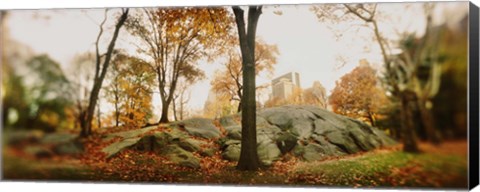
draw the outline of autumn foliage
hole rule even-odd
[[[232,40],[229,48],[226,53],[228,59],[223,64],[223,68],[216,71],[215,75],[211,82],[212,90],[222,97],[227,98],[233,104],[237,104],[237,112],[240,112],[241,99],[243,94],[243,82],[242,62],[241,55],[237,47],[238,41]],[[268,44],[260,39],[256,41],[255,48],[255,76],[264,75],[270,75],[273,73],[274,67],[277,63],[277,58],[279,54],[279,51],[276,45]],[[265,88],[262,86],[257,86],[256,89]]]
[[[106,90],[108,101],[114,105],[115,109],[112,113],[112,116],[115,121],[115,125],[117,126],[121,125],[134,128],[140,127],[147,123],[152,114],[152,85],[155,79],[155,74],[151,72],[149,64],[143,60],[135,57],[122,54],[118,54],[112,63],[111,82]]]
[[[368,63],[364,62],[351,72],[345,75],[338,81],[329,98],[329,102],[334,112],[340,114],[355,118],[366,118],[373,125],[375,125],[375,117],[383,105],[388,101],[384,90],[379,85],[378,79],[376,75],[376,72]]]

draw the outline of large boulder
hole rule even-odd
[[[123,139],[138,137],[148,132],[158,128],[157,126],[149,126],[151,127],[140,128],[142,129],[137,129],[126,131],[119,132],[108,134],[104,136],[104,140],[107,141],[112,139],[116,137],[119,137]]]
[[[259,159],[263,165],[270,165],[275,161],[281,159],[282,155],[292,154],[306,161],[313,161],[320,160],[330,157],[351,154],[361,151],[367,151],[379,147],[395,144],[396,142],[380,130],[358,120],[338,115],[321,108],[310,106],[282,106],[258,111],[256,124],[257,142],[257,150]],[[122,139],[103,149],[109,158],[125,148],[153,151],[158,154],[167,156],[171,161],[179,165],[195,168],[199,167],[199,157],[204,156],[211,156],[217,153],[221,153],[222,158],[231,161],[238,161],[240,156],[242,132],[240,114],[220,118],[218,128],[212,119],[197,118],[171,123],[168,130],[157,130],[153,127],[111,134],[107,138],[119,137]],[[223,127],[227,135],[222,135],[220,131]]]
[[[29,144],[38,143],[44,135],[45,134],[41,131],[37,130],[32,130],[34,131],[4,131],[3,134],[5,143],[12,146],[17,146],[21,144]]]
[[[122,140],[118,142],[113,143],[106,147],[102,149],[102,153],[103,151],[105,153],[107,158],[109,158],[113,156],[122,150],[126,148],[134,145],[138,143],[138,141],[142,138],[138,137],[136,138],[129,138]]]
[[[289,132],[280,132],[275,140],[278,147],[282,154],[284,154],[290,151],[296,146],[298,141],[298,137]]]
[[[190,152],[200,151],[202,148],[202,146],[206,146],[207,144],[205,141],[197,140],[189,138],[185,138],[178,141],[177,144],[179,146],[183,149]]]
[[[322,135],[326,135],[328,133],[333,132],[338,130],[338,128],[333,124],[323,119],[317,119],[312,123],[314,123],[314,127],[313,132],[316,134]]]
[[[228,145],[222,153],[222,158],[223,158],[230,161],[238,161],[240,156],[240,144],[238,143],[234,144],[232,144]]]
[[[228,127],[227,132],[227,138],[232,139],[241,140],[241,127],[237,126],[233,126],[235,127]]]
[[[78,141],[70,141],[72,142],[61,143],[54,146],[53,149],[54,152],[59,155],[79,155],[83,153],[84,149],[83,144]]]
[[[214,125],[213,120],[205,118],[194,118],[190,119],[179,122],[174,123],[174,125],[176,125],[180,127],[182,127],[190,134],[194,136],[210,139],[215,138],[219,138],[221,134],[220,130]]]
[[[166,146],[164,151],[163,153],[174,163],[178,165],[193,168],[200,168],[200,162],[199,158],[195,157],[192,153],[185,150],[179,146],[177,145],[169,145],[167,146]]]
[[[305,140],[309,138],[312,135],[313,125],[312,121],[304,120],[293,120],[292,123],[291,133],[295,135],[301,140]]]
[[[78,136],[77,134],[65,133],[52,133],[50,134],[46,134],[40,141],[41,144],[54,144],[52,145],[66,143],[71,142],[77,138]]]
[[[351,137],[344,132],[336,131],[334,132],[329,133],[326,135],[326,139],[331,143],[338,146],[339,147],[344,151],[351,154],[354,153],[358,152],[361,150],[360,149]]]
[[[234,126],[238,126],[240,123],[235,119],[239,118],[239,115],[229,115],[227,116],[221,117],[219,120],[221,126],[223,127]]]
[[[269,141],[271,142],[263,142],[258,144],[257,148],[257,152],[259,159],[263,165],[270,165],[281,156],[281,152],[274,141]]]

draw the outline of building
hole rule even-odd
[[[298,73],[294,72],[290,72],[290,73],[285,74],[272,80],[272,98],[283,99],[287,99],[294,92],[295,88],[300,88],[300,78]]]

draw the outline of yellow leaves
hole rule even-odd
[[[363,59],[358,67],[357,67],[351,72],[341,77],[341,80],[336,82],[336,86],[333,90],[328,102],[332,107],[334,112],[356,118],[369,116],[378,112],[380,108],[384,106],[386,102],[388,102],[385,92],[379,85],[378,77],[376,75],[376,71]]]
[[[132,56],[124,55],[118,55],[113,62],[114,66],[113,74],[114,73],[113,81],[108,89],[108,101],[118,107],[118,111],[113,112],[112,116],[116,119],[117,112],[119,115],[120,124],[133,128],[141,126],[147,122],[152,109],[151,96],[151,87],[153,84],[155,79],[155,75],[151,70],[149,64],[141,59]]]

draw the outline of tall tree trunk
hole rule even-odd
[[[85,123],[83,124],[80,136],[85,137],[91,135],[91,130],[93,117],[98,98],[99,93],[104,79],[114,50],[116,40],[117,40],[120,30],[120,29],[124,24],[128,16],[129,9],[124,9],[122,13],[117,22],[113,35],[106,52],[104,62],[103,60],[102,70],[99,74],[100,63],[100,59],[98,56],[99,54],[97,49],[97,69],[95,74],[94,83],[90,96],[89,103],[86,113]],[[103,30],[102,28],[98,37],[100,37]],[[99,42],[97,38],[97,47]]]
[[[416,99],[416,95],[414,92],[410,91],[404,91],[400,93],[401,98],[401,102],[402,130],[403,133],[402,136],[404,147],[403,151],[407,152],[411,152],[415,153],[420,151],[419,150],[417,144],[417,138],[413,121],[412,108],[416,105],[415,101]]]
[[[168,123],[169,121],[168,115],[171,99],[170,99],[173,92],[168,93],[171,95],[167,95],[166,91],[164,89],[164,85],[162,80],[162,76],[164,76],[160,67],[157,67],[156,69],[158,85],[158,89],[160,94],[160,99],[162,103],[161,116],[160,121],[159,119],[159,124],[162,123]]]
[[[172,107],[173,111],[172,111],[174,116],[174,120],[177,121],[178,121],[177,115],[177,111],[176,106],[177,108],[176,103],[176,99],[174,99],[174,101],[172,103]]]
[[[81,134],[82,137],[86,137],[90,135],[91,135],[92,123],[93,118],[95,109],[97,103],[98,95],[100,91],[101,86],[99,82],[97,81],[95,81],[92,91],[90,96],[89,103],[87,110],[85,114],[86,116],[84,126],[82,131]]]
[[[162,105],[161,116],[159,123],[168,123],[169,121],[168,117],[169,103],[168,105],[167,101],[162,101]]]
[[[101,113],[99,103],[97,103],[97,120],[98,128],[101,128]]]
[[[242,58],[243,78],[243,92],[241,110],[242,108],[242,134],[240,158],[236,169],[243,170],[256,170],[259,168],[260,164],[257,152],[256,121],[255,74],[255,45],[256,29],[259,17],[262,11],[262,6],[250,6],[248,13],[248,27],[247,25],[248,32],[245,28],[244,12],[239,6],[232,7],[235,16],[238,32]]]
[[[115,124],[117,128],[119,125],[119,119],[120,113],[118,104],[119,100],[118,97],[118,93],[116,93],[115,96]]]
[[[440,137],[439,132],[436,131],[431,111],[425,106],[428,101],[425,99],[418,99],[418,106],[423,126],[424,127],[427,134],[427,137],[429,141],[436,145],[440,144]]]

